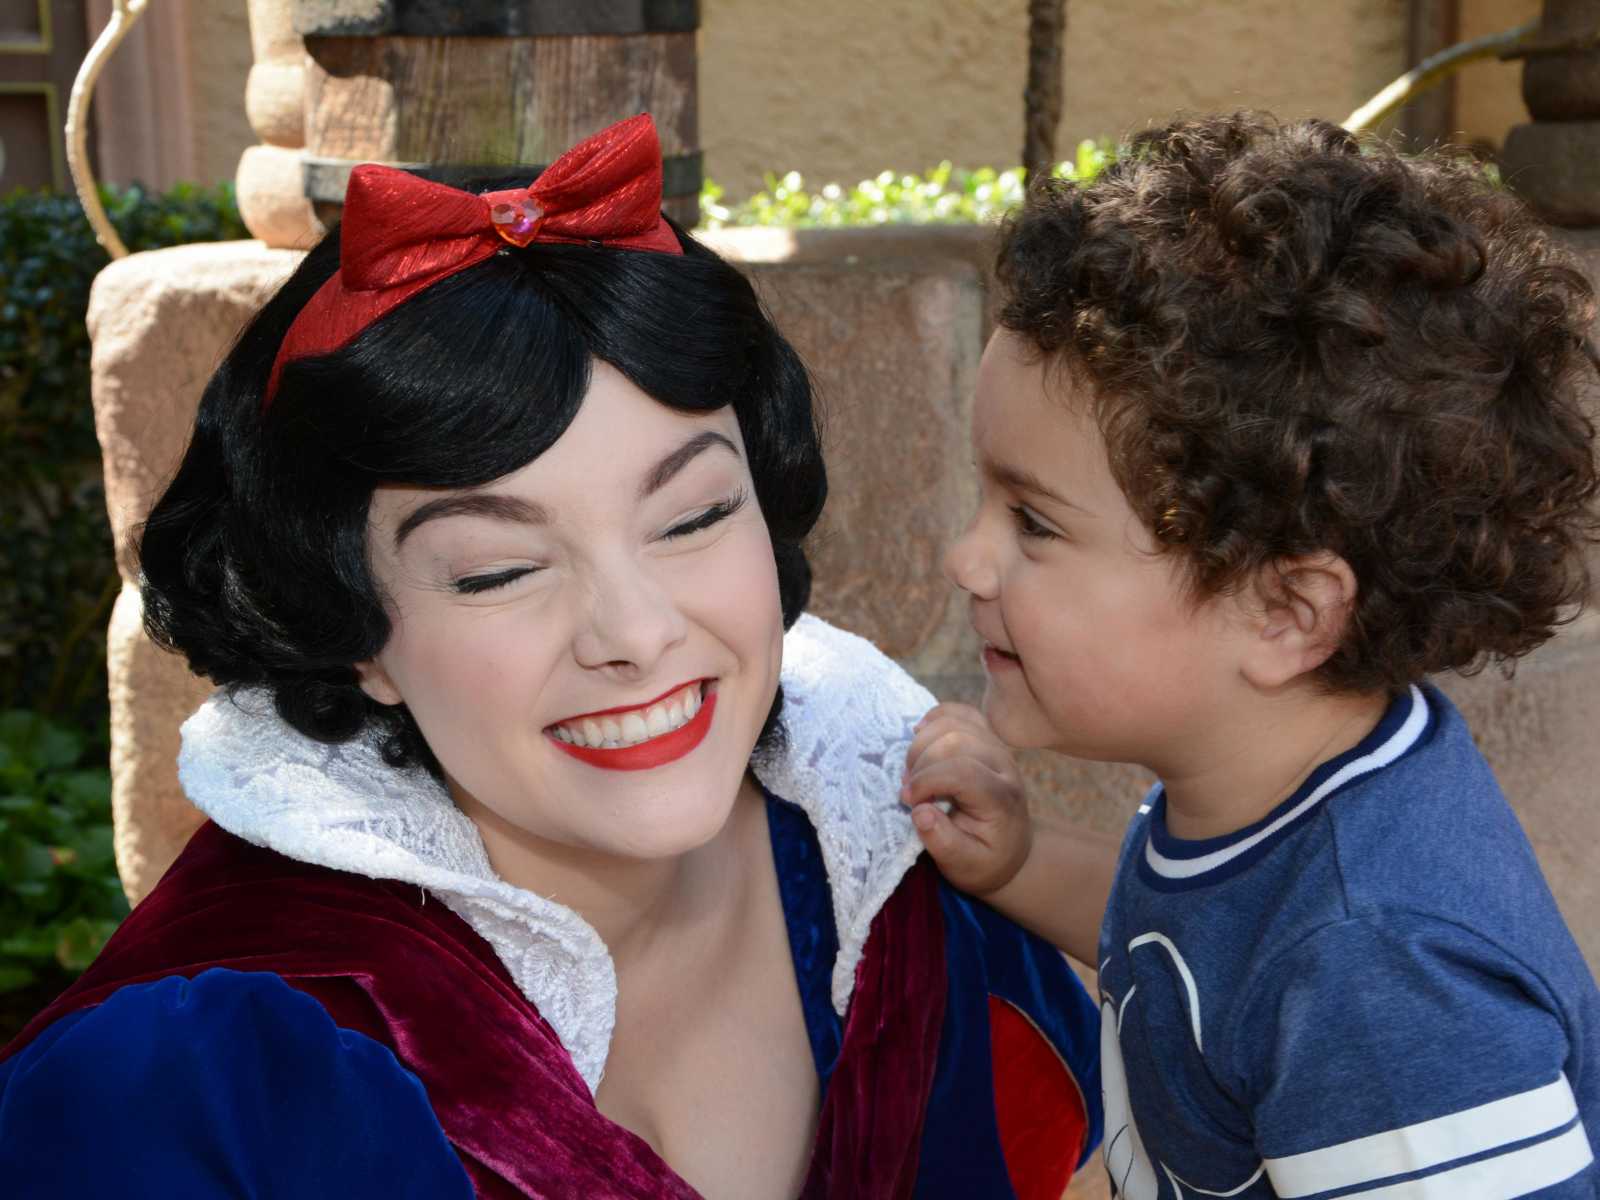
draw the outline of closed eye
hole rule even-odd
[[[460,594],[479,594],[507,586],[515,581],[538,571],[539,567],[518,567],[486,574],[471,576],[456,580],[452,584],[453,589]]]
[[[1047,540],[1061,537],[1058,533],[1042,524],[1024,505],[1011,505],[1010,510],[1014,519],[1018,533],[1024,537]]]
[[[660,535],[660,540],[666,541],[686,537],[712,527],[732,516],[745,505],[747,497],[742,491],[703,510],[694,516],[668,529]]]

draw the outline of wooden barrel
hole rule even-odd
[[[304,35],[309,61],[306,92],[305,190],[325,223],[337,218],[351,167],[360,162],[381,162],[413,168],[444,183],[491,175],[534,177],[567,147],[612,123],[643,111],[655,116],[663,151],[665,211],[686,227],[697,223],[702,164],[698,140],[696,32],[699,24],[699,0],[296,0],[296,29]]]

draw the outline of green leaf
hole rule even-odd
[[[48,927],[23,932],[0,940],[0,957],[18,957],[45,960],[54,958],[59,937],[53,929]]]

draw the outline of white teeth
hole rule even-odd
[[[565,743],[592,748],[619,748],[638,744],[680,728],[695,716],[701,707],[700,685],[695,683],[644,710],[635,710],[616,716],[585,718],[551,727],[552,735]]]

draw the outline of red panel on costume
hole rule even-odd
[[[989,999],[996,1117],[1009,1177],[1018,1200],[1059,1200],[1081,1158],[1087,1130],[1087,1118],[1082,1093],[1073,1075],[1052,1044],[1018,1008],[993,994]]]

